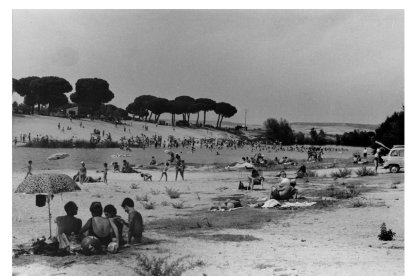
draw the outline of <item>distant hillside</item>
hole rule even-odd
[[[362,131],[374,131],[379,125],[367,124],[343,123],[318,123],[298,122],[290,123],[290,125],[295,132],[302,132],[306,135],[308,135],[311,129],[314,128],[318,131],[322,128],[326,134],[331,135],[342,134],[346,132],[351,132],[356,129]],[[253,138],[264,134],[264,125],[248,125],[248,131],[243,133],[246,137]],[[227,123],[223,122],[223,126],[228,127],[233,127],[237,125],[237,123]]]
[[[300,131],[306,134],[310,132],[311,128],[315,128],[317,130],[323,129],[325,133],[333,135],[338,134],[342,134],[345,132],[350,132],[356,129],[363,131],[374,131],[379,125],[367,124],[344,123],[317,123],[297,122],[290,123],[292,129],[296,132]]]

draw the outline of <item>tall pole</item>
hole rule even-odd
[[[247,111],[249,110],[245,109],[245,126],[247,129]]]
[[[51,232],[51,219],[50,204],[51,195],[52,194],[48,193],[47,201],[48,205],[49,219],[49,228],[50,234],[49,238],[51,238],[52,237]]]

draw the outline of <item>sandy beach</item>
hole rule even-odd
[[[127,217],[120,205],[124,197],[132,197],[145,221],[144,244],[123,251],[115,255],[102,256],[98,259],[89,257],[57,257],[21,256],[13,260],[13,270],[16,275],[31,275],[64,273],[64,275],[76,275],[83,274],[94,275],[118,273],[134,276],[135,254],[158,257],[170,256],[171,260],[184,257],[183,263],[199,263],[197,267],[186,271],[184,275],[231,275],[235,273],[245,275],[402,275],[404,265],[404,225],[403,221],[404,191],[404,174],[393,174],[385,173],[369,177],[355,177],[334,180],[324,177],[310,178],[309,184],[298,179],[299,192],[309,198],[319,200],[309,195],[314,191],[325,189],[329,185],[343,185],[352,183],[365,191],[359,197],[367,204],[358,208],[352,206],[352,199],[340,200],[327,204],[319,204],[315,207],[286,210],[264,210],[246,206],[229,212],[208,212],[210,207],[230,197],[253,201],[268,197],[270,186],[278,181],[274,172],[264,172],[265,185],[263,190],[245,191],[237,190],[238,180],[245,181],[248,172],[233,172],[219,171],[215,172],[191,171],[186,173],[186,181],[144,182],[134,174],[109,173],[109,184],[97,183],[84,184],[81,191],[57,195],[51,203],[53,217],[64,214],[63,205],[70,200],[75,201],[79,207],[78,217],[85,221],[90,217],[89,206],[92,201],[100,201],[103,205],[114,204],[122,217]],[[28,243],[31,239],[48,233],[47,210],[35,206],[34,195],[13,194],[13,245]],[[395,241],[385,242],[377,239],[382,221],[397,234]],[[147,194],[156,207],[151,210],[144,209],[136,197]],[[174,188],[181,192],[179,199],[170,199],[165,192],[165,188]],[[13,173],[13,190],[24,177],[24,173]],[[205,217],[211,226],[191,227],[192,223],[202,222]],[[245,241],[235,241],[228,237],[240,237],[240,235],[250,237]],[[175,209],[170,205],[175,202],[183,202],[183,209]],[[137,183],[137,189],[131,189],[131,183]],[[62,172],[71,175],[71,171],[67,170]],[[160,177],[153,172],[156,180]]]

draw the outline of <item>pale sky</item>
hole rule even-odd
[[[124,108],[138,95],[149,94],[170,99],[186,94],[195,98],[205,97],[230,103],[237,107],[238,112],[230,121],[244,121],[244,111],[248,109],[247,118],[249,124],[262,124],[267,117],[284,118],[291,122],[324,122],[379,123],[394,112],[400,110],[404,100],[404,14],[401,10],[56,10],[13,10],[13,77],[18,79],[29,76],[58,76],[67,79],[74,87],[78,78],[98,77],[107,80],[115,96],[111,103]],[[217,116],[212,113],[207,117],[213,121]]]

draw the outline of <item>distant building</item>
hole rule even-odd
[[[247,131],[247,126],[243,125],[237,125],[235,128],[236,131],[243,130]]]
[[[74,107],[69,107],[65,109],[65,112],[66,116],[72,116],[72,117],[80,115],[79,114],[79,107],[77,106],[72,106]]]
[[[85,107],[79,107],[79,105],[71,104],[68,105],[64,107],[63,108],[65,115],[69,117],[69,116],[76,117],[84,117],[88,112],[87,108]]]

